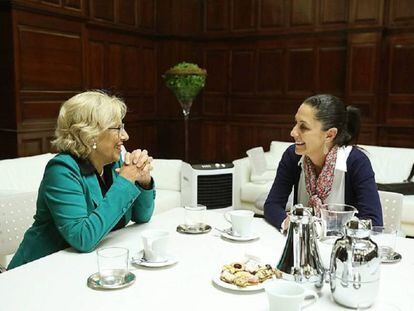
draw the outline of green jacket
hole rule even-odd
[[[124,215],[126,224],[131,220],[137,223],[149,222],[153,212],[155,193],[154,187],[150,190],[146,190],[132,183],[116,173],[115,169],[121,166],[121,162],[113,163],[111,167],[113,183],[104,198],[95,172],[87,162],[65,153],[61,153],[50,160],[46,167],[42,182],[39,188],[36,212],[33,225],[25,233],[24,238],[8,267],[10,269],[32,261],[71,246],[81,252],[89,252],[95,249],[99,243],[118,222]]]

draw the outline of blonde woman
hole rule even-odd
[[[110,231],[123,227],[131,220],[137,223],[149,222],[154,208],[154,185],[150,173],[152,159],[145,150],[136,150],[131,153],[126,153],[124,164],[120,158],[122,145],[129,137],[122,122],[126,112],[126,105],[119,99],[98,91],[88,91],[74,96],[65,102],[60,109],[54,141],[52,142],[59,152],[47,165],[38,193],[37,208],[33,224],[26,232],[23,240],[9,266],[10,269],[32,261],[71,246],[81,252],[91,252]]]

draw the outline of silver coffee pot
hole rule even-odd
[[[312,209],[299,204],[292,207],[289,217],[290,222],[285,246],[277,267],[282,273],[282,278],[288,280],[292,280],[299,283],[304,283],[313,284],[319,288],[323,286],[324,273],[316,241],[316,231]]]
[[[370,239],[370,223],[362,220],[352,219],[345,226],[345,235],[336,241],[332,250],[330,266],[330,283],[331,291],[334,301],[344,306],[352,308],[367,308],[373,304],[377,295],[379,289],[380,271],[380,265],[381,261],[379,256],[377,244]]]

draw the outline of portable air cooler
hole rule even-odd
[[[207,209],[213,209],[229,207],[233,205],[233,189],[234,167],[232,163],[193,164],[189,164],[184,162],[182,166],[181,186],[182,196],[182,205],[192,205],[201,204],[207,206]]]

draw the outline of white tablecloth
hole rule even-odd
[[[285,238],[275,229],[259,218],[254,219],[255,230],[260,234],[260,239],[249,242],[234,242],[221,238],[218,232],[214,230],[207,234],[191,235],[177,233],[176,228],[184,218],[183,210],[179,208],[155,216],[148,224],[134,225],[112,233],[102,241],[99,247],[120,246],[128,248],[132,255],[142,248],[140,232],[149,228],[165,229],[171,232],[169,247],[171,253],[179,259],[178,263],[170,267],[158,268],[145,268],[130,266],[137,280],[131,287],[110,291],[97,291],[86,286],[87,277],[97,271],[96,252],[81,254],[71,249],[64,250],[0,275],[0,310],[176,310],[229,310],[264,311],[268,310],[267,298],[264,291],[246,293],[227,290],[213,285],[212,277],[219,273],[223,264],[242,259],[245,253],[251,253],[274,265],[278,262],[285,243]],[[414,310],[414,240],[398,238],[397,247],[403,258],[399,264],[382,264],[380,291],[376,304],[369,310],[387,310],[390,305],[394,305],[403,311]],[[325,283],[320,300],[305,310],[347,310],[331,301],[329,285]],[[228,226],[221,213],[208,210],[206,222],[214,227],[224,228]]]

